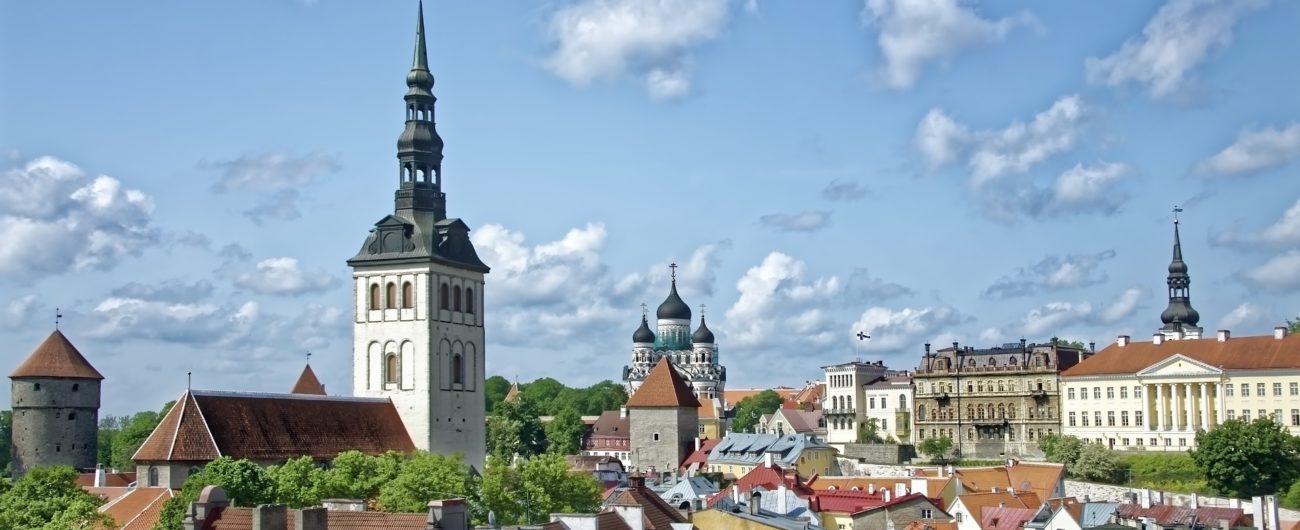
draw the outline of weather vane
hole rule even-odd
[[[305,355],[308,363],[310,362],[310,357],[311,359],[312,353],[309,351],[307,351]]]
[[[62,315],[60,309],[56,306],[55,328],[57,331],[59,328],[60,321],[62,317]]]
[[[1182,212],[1183,212],[1183,208],[1179,205],[1175,205],[1173,209],[1175,223],[1179,223],[1179,219],[1178,214]]]

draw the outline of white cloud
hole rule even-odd
[[[1121,294],[1096,316],[1101,323],[1113,323],[1123,321],[1133,314],[1146,294],[1144,290],[1136,288],[1130,288],[1121,293]]]
[[[1009,174],[1025,172],[1055,155],[1068,151],[1074,147],[1082,121],[1087,113],[1087,107],[1077,95],[1068,95],[1059,99],[1049,108],[1039,113],[1027,124],[1016,120],[1003,129],[973,131],[937,108],[931,110],[919,123],[914,138],[915,145],[933,169],[957,162],[965,156],[973,187],[978,188]]]
[[[273,257],[258,262],[253,269],[235,273],[232,279],[234,286],[261,294],[283,296],[292,296],[327,290],[339,284],[339,276],[323,271],[309,273],[301,269],[296,258],[286,257]]]
[[[691,88],[689,69],[692,48],[720,36],[730,17],[730,3],[726,0],[582,0],[557,10],[549,19],[547,27],[554,49],[544,62],[552,73],[577,86],[585,86],[597,80],[616,80],[628,75],[643,77],[648,94],[656,100],[676,99],[688,95]]]
[[[1073,303],[1069,302],[1052,302],[1031,310],[1021,319],[1021,329],[1026,336],[1039,336],[1047,334],[1059,335],[1062,331],[1078,324],[1086,322],[1087,317],[1092,314],[1092,305],[1086,302]]]
[[[246,154],[232,160],[212,162],[200,162],[199,167],[220,171],[220,177],[211,189],[216,193],[245,192],[261,196],[256,204],[242,213],[259,226],[271,220],[293,220],[301,217],[299,206],[302,200],[302,190],[326,173],[336,172],[340,167],[336,157],[320,153],[310,153],[297,157],[280,151],[254,154]]]
[[[963,155],[972,136],[969,129],[952,118],[939,108],[932,108],[919,123],[914,138],[914,143],[926,159],[931,170],[939,168],[955,162]]]
[[[73,164],[51,157],[42,157],[0,174],[0,274],[9,278],[32,278],[44,275],[90,269],[109,270],[129,256],[138,256],[144,249],[160,240],[159,230],[151,226],[154,204],[152,198],[141,191],[124,187],[120,181],[105,175],[92,177]]]
[[[1277,255],[1260,265],[1242,272],[1241,277],[1245,283],[1257,289],[1287,292],[1300,289],[1300,250],[1290,250],[1290,251]]]
[[[1240,16],[1250,10],[1267,4],[1267,0],[1216,1],[1212,0],[1171,0],[1162,6],[1144,28],[1141,36],[1127,41],[1119,50],[1104,58],[1088,58],[1085,62],[1085,70],[1089,82],[1111,86],[1133,83],[1145,86],[1152,98],[1164,98],[1177,94],[1192,78],[1191,71],[1207,58],[1210,52],[1228,47],[1232,38],[1232,27]]]
[[[36,295],[28,294],[12,300],[0,310],[0,328],[12,331],[26,329],[29,322],[33,320],[34,314],[44,309],[44,305],[40,303]],[[48,315],[52,319],[54,315]]]
[[[1262,329],[1266,330],[1277,323],[1271,310],[1261,305],[1249,302],[1244,302],[1225,315],[1219,322],[1219,329],[1238,330],[1245,329]]]
[[[1240,132],[1233,143],[1214,155],[1198,163],[1196,168],[1199,173],[1220,176],[1237,176],[1253,174],[1266,170],[1285,166],[1300,157],[1300,122],[1294,122],[1283,128],[1244,129]]]
[[[1018,24],[1034,22],[1027,13],[1016,18],[984,19],[972,9],[964,7],[955,0],[866,0],[863,15],[868,23],[879,28],[878,44],[885,61],[882,76],[886,85],[896,89],[910,88],[916,83],[927,64],[951,59],[964,49],[1001,40]]]
[[[1103,262],[1115,257],[1115,250],[1107,250],[1092,254],[1048,255],[1038,262],[1025,267],[1020,267],[1011,275],[1004,276],[985,289],[983,296],[1000,299],[1028,296],[1043,292],[1050,292],[1098,284],[1107,281],[1108,277],[1100,267]]]
[[[855,180],[843,180],[838,178],[833,180],[822,190],[821,194],[824,199],[832,201],[854,201],[863,198],[871,193],[870,188],[863,184]]]
[[[952,326],[956,326],[966,320],[955,308],[945,305],[916,308],[907,307],[899,310],[878,306],[867,308],[854,323],[852,329],[866,331],[872,335],[865,348],[872,351],[897,352],[916,348],[924,336],[932,336]]]
[[[1300,199],[1297,199],[1296,203],[1289,207],[1277,221],[1257,234],[1240,235],[1230,231],[1217,234],[1214,238],[1215,244],[1230,245],[1268,247],[1287,247],[1300,246]]]
[[[1129,172],[1129,168],[1125,164],[1114,162],[1106,162],[1087,167],[1079,164],[1061,174],[1056,181],[1053,189],[1055,205],[1075,211],[1086,210],[1097,210],[1113,212],[1124,199],[1113,190],[1115,183]]]
[[[825,211],[806,211],[794,214],[778,213],[767,214],[760,216],[759,221],[764,225],[784,231],[791,232],[813,232],[826,227],[829,221],[830,213]]]

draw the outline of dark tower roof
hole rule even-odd
[[[1167,283],[1169,296],[1169,302],[1167,308],[1161,313],[1161,320],[1164,325],[1161,330],[1178,331],[1186,327],[1195,327],[1199,321],[1199,314],[1192,306],[1190,302],[1190,278],[1187,265],[1183,259],[1179,231],[1179,220],[1174,221],[1174,239],[1172,260],[1168,267]]]
[[[699,344],[711,344],[715,342],[715,336],[707,326],[703,314],[701,317],[701,323],[699,327],[692,335],[692,342]]]
[[[640,325],[634,333],[633,338],[633,343],[651,343],[655,342],[655,335],[649,327],[645,315],[643,315]]]
[[[11,373],[10,378],[40,377],[103,380],[104,378],[69,341],[57,328],[42,342],[30,356]]]
[[[692,317],[692,313],[689,307],[684,302],[677,292],[675,276],[672,281],[670,292],[668,296],[665,300],[657,309],[656,313],[658,319],[673,319],[690,320]]]
[[[309,364],[305,366],[299,378],[293,387],[290,393],[297,394],[326,395],[325,388],[314,373]]]

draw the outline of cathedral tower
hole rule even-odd
[[[97,459],[98,410],[100,405],[100,388],[103,377],[68,340],[57,328],[30,356],[11,373],[12,436],[11,447],[13,477],[18,477],[37,466],[64,465],[80,470],[95,468]]]
[[[709,401],[722,398],[726,379],[726,370],[720,363],[714,335],[708,328],[702,313],[698,329],[691,332],[692,311],[679,295],[676,282],[676,264],[672,264],[672,277],[669,294],[656,310],[656,331],[651,331],[646,314],[642,315],[641,323],[633,335],[633,349],[632,362],[624,368],[625,389],[629,395],[634,394],[659,360],[667,358],[700,401]]]
[[[466,463],[481,469],[486,456],[485,436],[483,284],[489,268],[479,259],[469,238],[469,228],[461,219],[447,217],[442,181],[443,140],[436,131],[432,74],[428,66],[421,5],[418,17],[413,65],[406,77],[405,127],[397,142],[398,182],[393,213],[376,222],[357,255],[347,261],[353,269],[355,303],[353,386],[355,396],[391,398],[395,405],[416,447],[440,454],[461,454]]]
[[[1168,290],[1168,307],[1161,313],[1162,326],[1159,333],[1172,340],[1201,338],[1202,328],[1198,327],[1199,314],[1192,306],[1190,300],[1190,278],[1187,265],[1183,259],[1179,231],[1179,220],[1175,216],[1174,228],[1173,256],[1168,268],[1167,284]],[[1176,207],[1175,214],[1182,210]]]

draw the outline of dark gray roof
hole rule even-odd
[[[715,342],[715,336],[707,326],[704,318],[702,314],[700,326],[692,335],[692,342],[702,344],[711,344]]]
[[[1175,219],[1174,228],[1174,234],[1173,255],[1168,270],[1167,285],[1169,289],[1169,302],[1167,308],[1161,313],[1161,320],[1164,325],[1162,329],[1172,331],[1178,331],[1186,327],[1195,328],[1199,320],[1199,313],[1192,306],[1190,300],[1190,278],[1187,265],[1183,260],[1179,230],[1179,223]]]
[[[434,262],[461,267],[485,273],[491,269],[479,258],[468,235],[469,227],[459,219],[444,219],[433,224],[433,234],[426,234],[417,224],[396,215],[388,215],[375,224],[357,255],[347,261],[351,267],[373,263],[411,263]]]
[[[634,333],[633,338],[633,343],[651,343],[655,342],[655,334],[650,329],[645,316],[643,315],[640,325]]]
[[[658,307],[656,314],[658,319],[673,319],[690,320],[692,316],[691,310],[680,297],[677,291],[675,279],[672,282],[670,293],[663,303]]]

